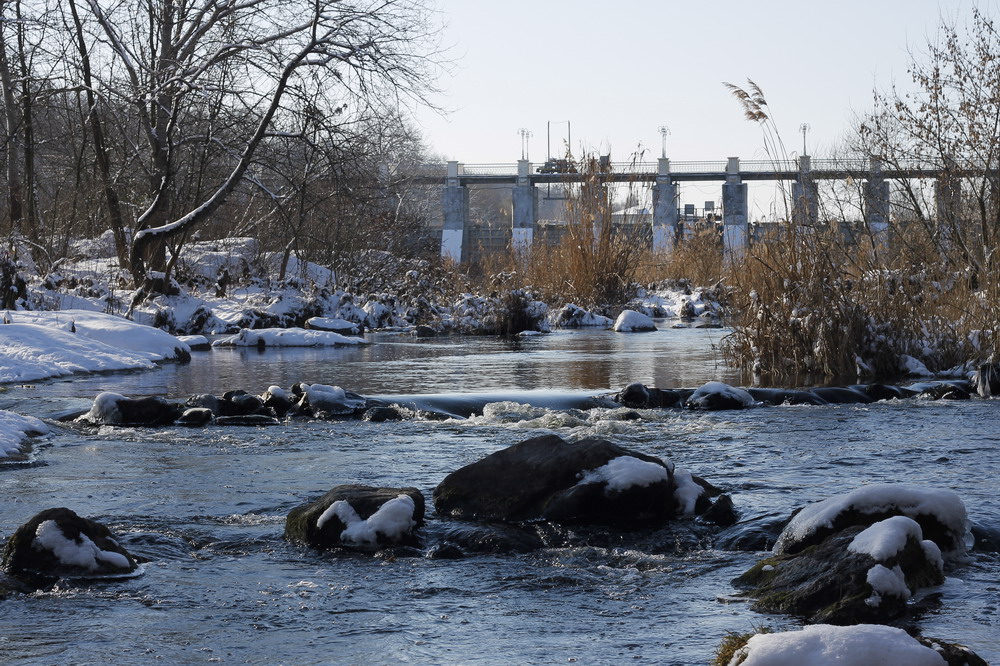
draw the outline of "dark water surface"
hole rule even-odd
[[[963,499],[975,524],[999,529],[997,401],[940,402],[896,401],[864,406],[781,407],[704,414],[676,411],[646,411],[640,421],[622,420],[623,410],[597,408],[584,414],[521,404],[583,397],[639,381],[664,387],[695,386],[712,379],[739,382],[714,349],[723,332],[670,329],[649,334],[561,333],[514,342],[466,338],[419,341],[381,334],[370,347],[356,349],[219,350],[194,354],[193,362],[144,373],[97,376],[12,387],[0,395],[0,408],[41,416],[85,406],[100,391],[173,397],[239,388],[255,391],[300,381],[334,384],[365,394],[492,393],[511,400],[468,420],[389,423],[296,421],[270,428],[102,429],[96,433],[59,426],[37,454],[38,466],[0,468],[0,539],[43,508],[65,506],[110,525],[130,551],[150,559],[141,578],[97,583],[66,582],[55,589],[0,602],[0,662],[33,663],[430,663],[707,663],[725,631],[747,631],[753,626],[794,627],[794,619],[753,613],[729,583],[762,555],[716,549],[712,533],[685,522],[659,533],[655,544],[641,534],[521,555],[479,556],[456,561],[323,554],[283,542],[283,519],[290,509],[342,483],[419,487],[427,497],[448,472],[527,437],[552,431],[570,439],[594,434],[675,462],[729,491],[743,517],[786,516],[797,507],[869,483],[897,482],[954,489]],[[1000,559],[995,552],[974,548],[970,563],[951,572],[932,610],[917,621],[924,634],[963,642],[994,663],[1000,662]],[[425,530],[429,540],[444,528],[432,515]]]

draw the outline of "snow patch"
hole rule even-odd
[[[961,549],[968,526],[967,512],[964,504],[957,494],[948,489],[928,489],[898,484],[877,484],[862,487],[845,494],[834,496],[806,507],[794,516],[777,540],[774,549],[775,554],[782,554],[788,544],[798,542],[822,528],[832,528],[835,520],[841,513],[852,510],[865,514],[896,512],[909,517],[924,515],[933,516],[949,529]]]
[[[890,569],[881,564],[877,564],[868,570],[866,578],[874,593],[864,601],[869,607],[879,607],[883,596],[891,596],[906,600],[910,598],[911,593],[905,582],[905,577],[901,567],[897,565]]]
[[[22,445],[28,437],[47,434],[50,430],[42,421],[34,417],[20,415],[6,410],[0,410],[0,459],[20,453]]]
[[[631,456],[620,456],[612,459],[601,467],[586,471],[581,477],[577,485],[584,485],[594,483],[605,483],[609,491],[623,491],[634,486],[645,487],[668,479],[668,473],[666,468],[656,463],[642,460]]]
[[[754,635],[734,656],[730,664],[735,664],[743,656],[742,666],[840,666],[846,664],[876,664],[880,666],[945,666],[946,662],[936,651],[921,644],[901,629],[882,625],[870,625],[836,626],[820,624],[807,626],[798,631]]]
[[[217,346],[262,347],[297,347],[320,346],[355,345],[368,344],[363,338],[350,337],[329,331],[310,330],[299,328],[268,328],[264,329],[243,329],[237,334],[216,340],[212,345]]]
[[[674,471],[674,478],[675,486],[674,497],[680,507],[682,515],[689,516],[694,515],[697,500],[704,493],[705,489],[693,480],[692,474],[684,468],[677,467]]]
[[[857,534],[848,547],[848,552],[871,555],[876,561],[881,562],[893,557],[903,550],[909,537],[922,541],[923,537],[921,528],[917,522],[905,516],[894,516],[876,523]]]
[[[117,568],[126,569],[132,568],[127,557],[119,553],[100,549],[89,537],[81,533],[75,541],[67,538],[54,520],[47,520],[40,523],[36,529],[35,538],[32,543],[32,547],[38,550],[49,550],[62,565],[79,567],[91,571],[97,571],[100,567],[99,560]]]
[[[386,502],[368,519],[361,519],[350,503],[344,500],[339,500],[331,504],[317,519],[317,529],[321,529],[334,515],[346,526],[340,537],[342,542],[349,545],[372,547],[376,546],[380,535],[390,540],[395,541],[406,535],[415,525],[413,517],[416,508],[413,500],[409,495],[402,494]]]

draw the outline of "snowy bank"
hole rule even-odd
[[[368,344],[365,339],[346,336],[331,331],[311,330],[299,328],[268,328],[266,329],[243,329],[238,334],[219,339],[214,342],[214,346],[258,347],[298,347],[321,346],[354,345]]]
[[[23,446],[28,437],[47,434],[49,430],[45,424],[35,417],[25,416],[4,410],[0,410],[0,460],[17,457],[24,452]]]
[[[155,368],[155,362],[189,358],[189,346],[166,332],[107,314],[84,311],[61,311],[57,312],[10,312],[5,314],[13,323],[0,325],[0,383],[33,381],[72,374]]]
[[[132,352],[154,362],[179,359],[189,356],[190,348],[176,337],[157,328],[134,322],[119,316],[87,310],[63,310],[50,312],[42,311],[19,311],[6,313],[11,322],[17,324],[32,324],[60,330],[65,330],[123,351]]]

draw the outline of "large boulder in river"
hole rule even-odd
[[[95,425],[150,426],[159,426],[172,424],[183,412],[183,407],[159,397],[129,398],[117,393],[103,392],[96,397],[90,410],[79,419]]]
[[[705,511],[709,503],[704,487],[694,480],[689,473],[657,458],[625,449],[608,441],[590,438],[571,443],[552,434],[520,442],[449,474],[434,490],[436,512],[446,516],[475,520],[511,522],[540,519],[566,524],[596,524],[626,527],[657,525],[677,516]]]
[[[812,622],[843,624],[886,621],[905,613],[907,602],[919,589],[944,583],[943,562],[940,550],[934,542],[924,539],[919,525],[911,518],[895,516],[866,527],[850,526],[795,554],[778,555],[765,559],[733,582],[736,586],[749,588],[749,594],[757,599],[753,607],[757,611],[787,613],[808,618]]]
[[[921,588],[942,584],[945,559],[955,560],[965,555],[965,538],[968,527],[965,507],[956,494],[948,490],[924,489],[895,484],[871,485],[809,505],[796,514],[778,537],[773,554],[733,582],[749,589],[749,594],[757,599],[754,608],[767,612],[783,612],[806,617],[812,621],[839,624],[889,620],[905,612],[907,600]]]
[[[36,587],[44,587],[63,577],[81,578],[110,577],[131,574],[139,567],[136,560],[117,543],[109,529],[100,523],[81,517],[68,508],[52,508],[39,513],[15,531],[4,548],[2,558],[2,569],[13,578]]]
[[[332,489],[316,501],[294,508],[286,518],[284,537],[289,540],[321,549],[340,547],[364,550],[400,545],[413,545],[417,542],[413,531],[423,524],[425,508],[424,497],[417,488],[377,488],[360,485],[341,485]]]
[[[966,508],[959,496],[951,490],[922,488],[903,484],[872,484],[807,506],[793,516],[780,535],[774,547],[775,554],[795,554],[850,526],[868,526],[892,516],[907,516],[919,524],[925,537],[937,544],[947,559],[961,558],[966,552],[966,538],[969,528]]]

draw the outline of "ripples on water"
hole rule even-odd
[[[1000,528],[1000,508],[990,471],[997,469],[995,401],[945,402],[902,401],[863,406],[783,407],[703,414],[674,411],[641,411],[639,420],[621,408],[555,410],[506,400],[489,406],[483,416],[439,422],[294,422],[266,429],[114,429],[85,432],[60,426],[38,454],[38,466],[0,470],[0,536],[5,537],[40,509],[63,505],[110,525],[130,551],[149,559],[144,576],[122,582],[63,582],[55,589],[0,604],[0,649],[4,660],[31,663],[149,662],[300,663],[617,663],[627,659],[669,664],[706,664],[724,632],[765,624],[776,628],[795,627],[794,619],[752,613],[728,582],[755,562],[760,554],[718,550],[706,529],[682,522],[654,533],[570,535],[569,545],[526,554],[472,557],[457,561],[318,553],[285,543],[280,537],[286,512],[342,483],[419,487],[427,497],[446,473],[532,435],[551,432],[572,438],[597,435],[675,462],[729,491],[745,519],[785,517],[796,507],[870,482],[898,482],[953,488],[963,498],[975,523]],[[174,397],[239,388],[255,391],[300,380],[336,384],[367,394],[531,391],[523,399],[537,403],[561,390],[579,398],[637,381],[660,386],[695,386],[711,379],[739,381],[716,357],[719,332],[665,330],[653,334],[565,333],[517,342],[455,338],[423,342],[388,336],[363,350],[222,350],[195,355],[194,363],[147,373],[81,378],[0,393],[0,407],[40,416],[87,405],[100,390]],[[975,552],[970,565],[957,569],[939,591],[940,604],[919,622],[925,634],[965,642],[991,662],[999,659],[1000,564],[995,553]],[[432,518],[424,530],[431,536],[443,526]]]

